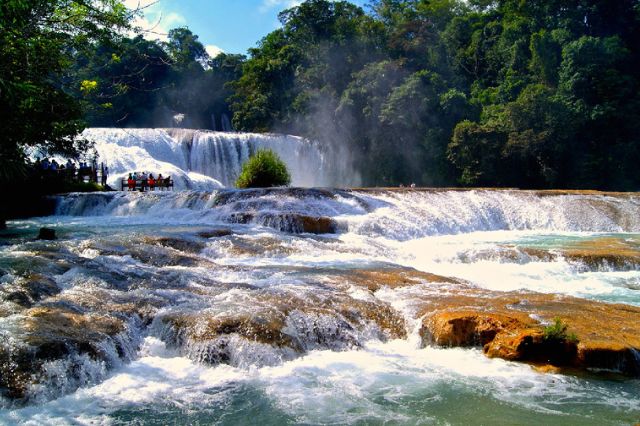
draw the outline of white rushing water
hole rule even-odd
[[[422,347],[417,315],[420,299],[447,288],[429,282],[395,289],[383,288],[373,293],[344,279],[354,271],[405,267],[466,280],[473,287],[501,292],[520,290],[559,294],[640,306],[640,274],[637,265],[585,264],[559,256],[547,258],[532,257],[525,249],[553,250],[609,239],[640,248],[640,197],[636,195],[549,193],[509,190],[431,191],[360,191],[277,189],[263,190],[178,191],[171,193],[114,193],[74,194],[60,198],[55,217],[9,222],[15,235],[0,245],[0,284],[13,290],[27,272],[50,278],[62,291],[35,304],[103,317],[127,318],[123,332],[101,342],[104,358],[48,363],[46,381],[30,388],[32,397],[26,405],[14,405],[6,399],[0,413],[0,424],[248,424],[258,422],[268,424],[631,424],[640,418],[640,380],[541,373],[527,365],[486,358],[480,349]],[[20,320],[26,314],[15,307],[15,295],[0,302],[0,344],[15,347],[22,346]],[[298,215],[331,218],[337,225],[333,234],[286,233],[278,217],[290,219]],[[356,312],[382,312],[389,307],[404,321],[407,337],[395,338]],[[269,336],[277,343],[241,337],[247,324],[258,329],[276,323],[283,336]],[[55,227],[60,240],[52,242],[33,241],[40,226]],[[232,320],[209,335],[213,323],[239,317],[241,326]]]
[[[299,137],[286,135],[222,132],[182,129],[137,129],[91,128],[85,130],[80,136],[94,142],[100,161],[106,163],[110,170],[109,185],[119,189],[121,179],[130,173],[144,171],[174,178],[176,189],[192,189],[211,190],[216,188],[233,186],[240,172],[241,166],[257,149],[270,149],[277,153],[287,165],[292,177],[292,184],[298,186],[329,186],[339,184],[358,184],[350,179],[345,179],[348,171],[338,165],[345,163],[332,157],[331,153],[325,152],[315,143]]]

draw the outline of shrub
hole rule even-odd
[[[543,330],[544,338],[545,340],[560,341],[566,341],[577,342],[578,340],[577,336],[573,333],[567,333],[568,326],[558,317],[556,317],[553,324],[545,327]]]
[[[291,179],[285,163],[271,150],[259,150],[243,164],[241,173],[236,182],[237,188],[260,188],[276,186],[284,186],[289,185]]]

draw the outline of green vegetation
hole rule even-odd
[[[92,48],[77,55],[73,64],[68,91],[83,104],[87,125],[97,127],[168,127],[173,124],[185,127],[222,129],[222,115],[232,116],[226,99],[233,93],[225,84],[239,77],[244,56],[223,54],[211,59],[196,35],[186,28],[176,28],[169,32],[167,42],[149,41],[140,36],[97,43]],[[178,114],[184,114],[183,122],[173,122],[173,117]]]
[[[287,132],[307,137],[351,155],[353,167],[362,175],[364,185],[394,185],[411,183],[435,186],[503,186],[527,188],[585,188],[609,190],[637,190],[640,185],[640,75],[640,2],[636,0],[539,0],[372,0],[367,11],[346,1],[308,0],[279,14],[282,27],[267,35],[246,56],[225,54],[210,58],[196,35],[186,28],[171,29],[165,42],[122,36],[132,16],[118,0],[6,0],[0,4],[0,113],[6,120],[0,140],[0,183],[23,178],[26,148],[35,146],[73,156],[86,147],[75,136],[86,126],[168,126],[176,114],[185,114],[181,127],[221,129],[223,115],[231,116],[237,130]]]
[[[74,60],[74,52],[83,52],[94,43],[104,42],[117,38],[117,33],[127,28],[129,15],[125,7],[118,2],[111,0],[47,0],[5,0],[0,3],[0,96],[0,115],[3,119],[2,134],[0,138],[0,162],[3,170],[0,174],[0,185],[24,177],[25,149],[29,147],[41,147],[53,154],[58,153],[74,156],[84,147],[73,139],[82,128],[83,113],[79,103],[64,87],[65,74]],[[90,82],[83,85],[86,91],[91,90],[92,86]]]
[[[242,165],[242,171],[236,182],[237,188],[260,188],[289,185],[291,179],[285,163],[271,150],[259,150]]]
[[[557,187],[638,190],[640,175],[634,171],[640,162],[640,55],[640,3],[636,0],[606,2],[601,0],[537,1],[505,0],[372,0],[370,14],[345,1],[309,0],[279,15],[283,27],[266,36],[251,53],[232,96],[235,127],[244,130],[280,130],[308,136],[329,145],[341,144],[355,155],[354,166],[361,170],[366,185],[394,185],[411,182],[428,185],[505,186],[528,188],[553,188]]]
[[[547,326],[543,329],[544,339],[548,341],[563,341],[578,342],[578,337],[573,333],[567,333],[568,326],[558,317],[556,317],[552,325]]]

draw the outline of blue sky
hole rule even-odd
[[[145,30],[145,37],[149,38],[166,39],[166,34],[171,28],[187,26],[198,36],[211,55],[221,50],[228,53],[246,53],[247,49],[254,46],[263,37],[280,26],[277,17],[279,12],[302,2],[299,0],[144,0],[123,0],[129,8],[136,8],[139,4],[143,9],[145,15],[137,19],[136,25]],[[368,0],[351,0],[351,2],[363,6],[368,4]]]

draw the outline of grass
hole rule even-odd
[[[562,341],[577,342],[579,337],[574,333],[567,333],[568,325],[563,322],[561,318],[556,317],[553,324],[552,324],[543,328],[544,339],[548,341]]]

